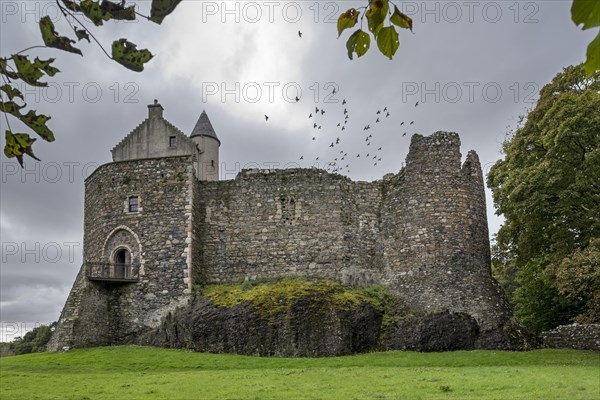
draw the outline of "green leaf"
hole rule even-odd
[[[41,114],[43,115],[36,115],[36,111],[30,110],[27,114],[18,116],[19,119],[46,141],[51,142],[55,140],[53,132],[46,126],[46,122],[52,117]]]
[[[587,50],[587,57],[586,61],[584,65],[587,76],[591,77],[595,72],[600,70],[600,31],[593,41],[588,45]]]
[[[9,158],[17,157],[19,163],[23,168],[23,154],[26,154],[39,161],[40,161],[33,153],[31,146],[35,142],[35,138],[30,138],[29,135],[22,133],[14,134],[10,131],[8,129],[5,133],[6,144],[4,150],[4,154]]]
[[[84,0],[79,4],[80,11],[94,23],[94,25],[99,26],[103,25],[103,22],[112,19],[112,14],[100,6],[99,2],[91,0]]]
[[[45,73],[49,76],[53,76],[60,70],[50,65],[54,60],[53,58],[46,60],[40,60],[37,56],[34,62],[29,61],[28,56],[15,54],[11,57],[16,66],[19,78],[20,78],[27,83],[33,86],[47,86],[47,82],[40,82],[39,80]]]
[[[345,29],[354,27],[356,25],[358,17],[360,13],[355,9],[351,8],[339,16],[337,24],[338,34],[338,39],[341,35],[341,34]]]
[[[90,39],[88,33],[85,29],[78,29],[75,27],[73,27],[75,33],[78,39],[78,41],[85,39],[89,42],[90,42]]]
[[[348,51],[348,55],[351,60],[353,59],[353,53],[356,53],[359,58],[363,55],[369,50],[370,46],[370,38],[369,34],[359,29],[352,34],[348,40],[346,45]]]
[[[107,0],[103,0],[100,6],[102,10],[112,15],[112,19],[119,20],[136,20],[135,6],[131,6],[127,7],[124,6],[124,0],[121,5]]]
[[[21,116],[20,109],[21,109],[25,106],[20,106],[16,103],[11,101],[7,102],[0,102],[0,112],[2,112],[10,114],[18,118],[19,117]]]
[[[369,30],[377,37],[379,31],[382,27],[387,14],[389,9],[389,5],[388,0],[371,0],[368,8],[365,14],[367,18]]]
[[[8,84],[6,84],[2,86],[1,85],[0,90],[6,93],[9,99],[10,100],[11,100],[16,97],[18,97],[22,100],[24,100],[24,98],[22,94],[18,89],[13,87]]]
[[[18,79],[19,77],[17,73],[12,71],[9,71],[7,67],[8,67],[8,59],[4,58],[0,58],[0,74],[4,75],[11,79]]]
[[[68,9],[75,12],[83,12],[79,4],[69,0],[61,0],[62,2],[65,6]]]
[[[126,39],[120,39],[113,42],[112,47],[112,56],[114,60],[129,69],[140,73],[144,68],[144,64],[148,62],[153,56],[148,49],[137,50],[137,46]]]
[[[600,2],[597,0],[573,0],[571,11],[571,17],[576,26],[583,24],[582,30],[600,26]]]
[[[177,6],[182,0],[152,0],[150,20],[158,24],[161,24],[165,17],[172,13]]]
[[[49,16],[44,16],[39,22],[40,29],[42,36],[44,42],[46,46],[58,49],[77,54],[82,55],[82,51],[72,46],[75,41],[67,37],[62,36],[58,36],[58,35],[54,28],[55,28]]]
[[[390,18],[390,22],[402,28],[411,30],[412,33],[412,19],[406,15],[400,12],[396,6],[394,4],[394,12]]]
[[[377,43],[379,50],[391,60],[393,56],[396,52],[399,47],[399,42],[398,35],[393,25],[381,29],[377,37]]]

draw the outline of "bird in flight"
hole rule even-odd
[[[315,123],[314,122],[313,128],[317,128],[317,124]]]
[[[337,127],[340,127],[341,123],[339,123],[338,122]]]
[[[302,32],[300,31],[298,31],[298,34],[301,39],[302,37]]]
[[[335,87],[332,92],[333,95],[335,95],[336,91]]]
[[[301,155],[300,160],[303,160],[303,156],[302,157]]]
[[[268,121],[269,117],[267,115],[263,115],[265,116],[265,120]]]
[[[414,121],[411,121],[410,125],[413,125],[414,123]]]
[[[346,103],[346,101],[344,98],[342,104],[343,105],[347,104]]]
[[[402,136],[406,136],[407,134],[407,132],[404,132]]]
[[[300,100],[298,96],[296,96],[295,99],[296,103],[297,102]]]
[[[415,104],[415,108],[416,107],[419,105],[419,101],[418,100]]]
[[[386,106],[383,110],[385,113],[387,111],[387,107]]]
[[[321,114],[322,116],[325,112],[324,109],[321,109]]]
[[[377,115],[381,114],[381,112],[379,109],[376,113]]]
[[[380,147],[379,146],[378,151],[381,151],[382,149],[382,147]]]
[[[345,126],[343,126],[341,130],[344,131],[345,130]]]
[[[404,125],[404,121],[402,122],[401,122],[400,126]]]
[[[319,111],[318,107],[315,108],[315,113],[318,113]]]
[[[329,147],[334,147],[334,143],[332,142]]]
[[[377,118],[376,123],[379,123],[380,122],[379,118]]]
[[[344,114],[345,116],[348,112],[346,108],[344,110]]]
[[[390,114],[388,111],[386,114],[386,118],[390,116]]]
[[[308,118],[312,118],[312,113],[310,113]]]
[[[312,139],[313,141],[316,140],[316,137],[313,137]]]

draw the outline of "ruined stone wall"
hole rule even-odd
[[[382,203],[382,241],[384,248],[386,272],[385,282],[406,300],[411,309],[430,312],[448,309],[457,312],[465,312],[476,318],[484,330],[491,330],[504,323],[507,317],[508,305],[499,287],[491,276],[491,266],[483,180],[480,163],[475,152],[470,152],[461,168],[460,139],[456,133],[439,132],[427,137],[417,135],[413,136],[405,168],[397,175],[383,181],[384,197]]]
[[[368,284],[377,281],[381,265],[376,251],[377,209],[379,202],[379,192],[374,185],[354,182],[342,176],[329,174],[321,170],[292,169],[271,171],[255,170],[244,170],[232,181],[198,183],[201,194],[199,237],[202,261],[201,270],[206,271],[206,279],[210,282],[233,282],[248,279],[262,279],[280,276],[298,276],[315,275],[335,278],[349,283]]]
[[[229,282],[287,276],[319,275],[355,285],[386,284],[402,297],[412,310],[426,312],[452,311],[468,313],[478,320],[484,331],[498,328],[508,317],[508,305],[491,274],[489,244],[482,173],[477,155],[471,151],[461,167],[460,138],[454,133],[439,132],[427,137],[417,135],[413,137],[405,169],[376,183],[354,182],[345,177],[318,170],[297,169],[269,171],[245,169],[232,181],[199,183],[200,204],[196,221],[201,262],[196,271],[203,271],[202,281]]]

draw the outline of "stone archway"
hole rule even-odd
[[[124,226],[120,226],[112,231],[106,238],[102,251],[102,262],[110,265],[111,272],[114,277],[123,278],[133,273],[143,273],[141,267],[142,261],[142,247],[138,237],[132,230]]]

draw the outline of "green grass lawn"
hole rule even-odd
[[[527,352],[472,351],[437,353],[390,352],[320,359],[263,358],[229,355],[220,355],[144,347],[124,346],[74,350],[63,353],[42,353],[0,358],[0,399],[91,399],[343,399],[528,399],[585,399],[600,400],[600,353],[568,350],[542,350]]]

